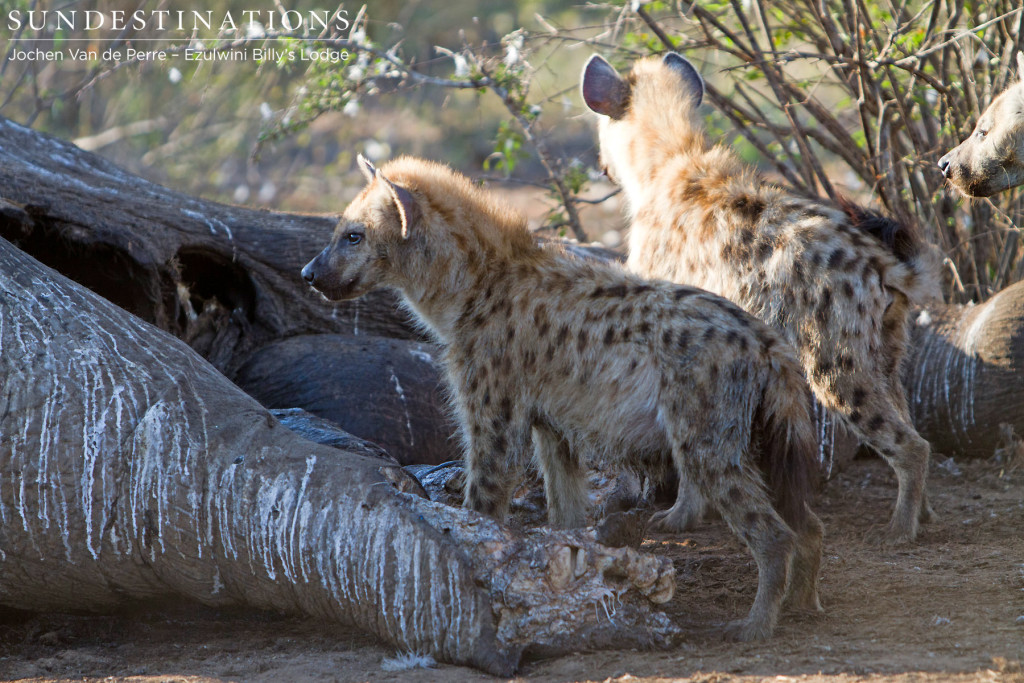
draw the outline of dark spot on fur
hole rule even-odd
[[[867,428],[869,432],[875,432],[879,430],[885,424],[886,420],[884,416],[880,414],[876,414],[868,423]]]
[[[653,287],[651,285],[643,284],[641,285],[637,285],[633,287],[632,292],[633,295],[639,295],[653,290]]]
[[[759,218],[765,207],[764,201],[758,198],[745,195],[741,195],[732,201],[731,208],[747,221],[752,222],[756,222]]]
[[[610,325],[607,329],[603,339],[604,344],[609,345],[614,343],[616,335],[615,328]]]
[[[827,266],[831,269],[836,269],[843,263],[846,257],[846,252],[842,247],[838,247],[828,256]]]
[[[854,296],[854,289],[852,285],[849,281],[843,281],[842,285],[843,295],[848,299],[852,299]]]
[[[638,326],[637,330],[640,335],[645,336],[649,334],[651,327],[649,321],[643,320]]]
[[[633,306],[630,304],[626,304],[620,308],[619,313],[620,317],[624,319],[628,318],[632,315],[633,311]]]
[[[607,287],[599,287],[595,289],[592,295],[594,298],[605,297],[616,297],[620,298],[626,296],[628,292],[626,285],[622,284],[618,284]]]
[[[662,341],[663,345],[668,346],[671,342],[672,338],[672,334],[670,330],[664,330],[662,336]]]
[[[588,341],[585,329],[580,329],[577,336],[577,348],[579,353],[581,353],[585,350]]]
[[[859,410],[853,410],[850,414],[849,418],[852,423],[857,424],[860,422],[863,416]]]
[[[674,290],[673,295],[675,300],[679,301],[684,298],[700,293],[702,290],[693,287],[681,286],[677,286]]]
[[[491,398],[489,390],[485,390],[485,391],[481,400],[483,406],[487,406],[491,403]]]
[[[706,342],[710,342],[714,338],[715,334],[715,328],[710,326],[705,329],[703,336],[703,340]]]
[[[851,405],[855,408],[860,408],[863,404],[866,398],[866,392],[863,388],[857,387],[853,392],[851,396]]]
[[[681,330],[678,335],[676,342],[677,349],[682,352],[686,351],[690,344],[691,338],[691,333],[687,330]]]
[[[567,325],[563,324],[560,328],[558,334],[556,338],[556,344],[560,346],[565,344],[568,338],[569,333],[569,329]]]

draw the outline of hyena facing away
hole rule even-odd
[[[580,261],[559,248],[540,248],[523,221],[465,178],[440,165],[404,157],[378,171],[360,159],[370,183],[345,211],[329,245],[303,269],[304,279],[330,299],[351,299],[383,286],[398,290],[409,310],[436,336],[445,353],[445,371],[465,448],[467,506],[502,519],[506,514],[511,494],[533,451],[543,473],[550,518],[558,525],[575,525],[586,504],[584,465],[571,454],[589,452],[608,460],[630,452],[630,467],[663,462],[662,453],[671,451],[675,466],[698,486],[752,551],[759,569],[758,591],[748,617],[729,630],[738,639],[765,638],[772,632],[784,594],[797,609],[820,610],[816,588],[823,527],[807,505],[813,477],[815,443],[801,371],[790,347],[778,333],[724,299],[699,289],[640,279],[612,265]]]
[[[727,148],[709,145],[696,113],[703,95],[703,80],[683,57],[672,52],[664,57],[639,60],[624,79],[599,56],[592,57],[583,71],[582,92],[587,105],[599,115],[600,158],[610,177],[624,188],[631,216],[628,268],[640,274],[705,288],[733,301],[771,325],[781,329],[797,347],[801,363],[816,397],[886,459],[896,472],[899,488],[896,508],[883,539],[893,543],[914,540],[919,522],[932,515],[924,493],[929,447],[912,426],[898,372],[905,346],[908,306],[926,297],[935,286],[931,254],[909,233],[887,219],[851,205],[804,198],[764,181],[757,173],[744,167]],[[679,499],[669,522],[681,527],[692,522],[703,506],[698,502],[688,507]],[[689,492],[685,480],[680,484],[680,499]]]
[[[993,100],[979,118],[972,135],[940,159],[938,164],[945,177],[966,196],[986,197],[1016,186],[1024,184],[1024,53],[1017,53],[1018,81]]]

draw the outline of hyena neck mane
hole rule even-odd
[[[757,174],[747,168],[728,147],[711,144],[702,124],[683,95],[672,90],[645,92],[653,89],[638,87],[650,84],[642,82],[636,88],[626,125],[608,126],[602,138],[602,150],[608,149],[614,157],[613,171],[618,177],[614,179],[624,185],[635,208],[651,201],[663,201],[665,192],[671,190],[664,183],[700,183],[706,185],[704,192],[731,179],[741,179],[755,185]]]
[[[525,217],[491,194],[475,185],[467,178],[442,165],[413,158],[401,158],[387,165],[382,171],[395,184],[410,190],[421,214],[416,224],[410,226],[408,239],[392,265],[392,282],[402,295],[406,305],[422,323],[443,342],[451,339],[463,311],[474,307],[474,302],[484,295],[487,280],[508,272],[518,265],[530,264],[542,257],[542,251],[527,227]]]

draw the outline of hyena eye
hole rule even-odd
[[[986,137],[989,131],[981,129],[977,129],[976,134],[977,136],[982,139]]]
[[[345,235],[345,239],[349,245],[357,245],[362,242],[364,235],[360,233],[354,232],[350,232]]]

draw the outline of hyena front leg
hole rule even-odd
[[[478,413],[463,423],[463,429],[467,431],[463,436],[466,445],[465,456],[466,481],[464,503],[466,507],[501,521],[507,518],[511,497],[517,485],[522,480],[529,457],[530,431],[528,424],[509,421],[497,416],[484,413]]]
[[[651,518],[650,524],[653,528],[663,532],[678,533],[694,529],[699,523],[703,517],[706,504],[698,486],[680,473],[676,500],[672,507],[654,514]]]
[[[565,528],[575,528],[585,525],[588,502],[586,472],[579,458],[574,455],[567,440],[548,425],[544,424],[535,424],[533,428],[534,457],[543,474],[545,494],[549,521],[554,526]]]

